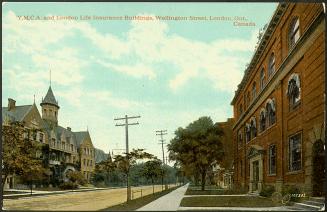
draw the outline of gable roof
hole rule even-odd
[[[42,103],[40,104],[41,106],[45,104],[50,104],[55,106],[59,108],[58,103],[54,96],[53,92],[51,88],[51,87],[50,85],[46,95],[44,99],[42,99]]]
[[[2,120],[3,122],[5,118],[9,119],[11,121],[19,121],[19,122],[23,121],[23,120],[30,110],[32,109],[33,105],[24,105],[20,106],[16,106],[10,110],[8,112],[8,107],[2,107]]]
[[[78,132],[74,132],[76,139],[77,146],[79,147],[85,139],[86,138],[89,136],[89,132],[87,131],[82,131]]]

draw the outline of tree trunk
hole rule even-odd
[[[154,195],[154,182],[153,177],[151,180],[152,182],[153,193]]]
[[[205,180],[206,176],[206,171],[202,171],[201,176],[201,190],[204,191],[205,189],[205,182],[206,178]]]
[[[3,178],[2,179],[2,191],[4,191],[4,187],[6,180],[8,176],[7,174],[3,176],[5,177]]]

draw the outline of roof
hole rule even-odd
[[[266,48],[269,42],[268,41],[271,37],[278,24],[288,5],[288,3],[279,3],[268,25],[263,33],[262,38],[259,43],[252,57],[251,61],[245,71],[244,75],[240,84],[239,84],[234,96],[231,102],[231,105],[234,105],[236,100],[240,93],[244,88],[249,79],[251,74],[254,70],[255,66],[259,60],[262,54]]]
[[[103,150],[95,148],[95,162],[98,163],[107,159],[108,158],[108,154],[106,154]]]
[[[50,85],[46,95],[44,99],[42,99],[42,103],[40,105],[42,106],[44,104],[50,104],[55,106],[59,108],[58,103],[55,98],[53,92],[51,88],[51,87]]]
[[[85,138],[89,136],[89,132],[87,131],[81,131],[79,132],[74,132],[74,134],[76,138],[77,147],[78,146],[80,146],[82,142],[83,142]]]
[[[19,122],[23,121],[24,118],[32,108],[33,105],[23,105],[21,106],[16,106],[9,111],[8,112],[8,107],[2,107],[2,120],[3,122],[5,118],[9,118],[10,121],[19,121]]]

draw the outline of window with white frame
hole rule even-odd
[[[270,145],[269,148],[269,174],[276,174],[276,158],[277,160],[276,155],[276,145]]]
[[[242,132],[243,131],[239,130],[238,135],[238,144],[240,148],[243,144],[243,137]]]
[[[289,49],[292,49],[295,45],[298,40],[299,40],[300,36],[300,31],[299,27],[300,23],[299,24],[299,19],[298,17],[294,17],[292,20],[291,25],[290,23],[289,38]]]
[[[275,56],[273,52],[270,56],[269,61],[268,73],[268,77],[270,77],[275,71]]]
[[[251,139],[251,129],[250,124],[247,123],[245,126],[244,131],[245,129],[246,141],[247,142],[249,142]]]
[[[298,74],[294,73],[289,77],[288,83],[287,96],[289,100],[289,105],[291,108],[297,106],[300,102],[301,97],[301,93],[300,78]]]
[[[266,112],[264,108],[263,108],[260,113],[259,120],[260,132],[263,132],[266,128]]]
[[[273,99],[268,99],[266,103],[266,107],[267,121],[267,127],[271,126],[272,125],[276,122],[276,111],[275,100]]]
[[[253,82],[252,87],[252,99],[253,101],[256,97],[256,82]]]
[[[263,89],[265,85],[265,72],[263,68],[262,69],[260,73],[260,90],[264,90]]]
[[[289,171],[296,171],[301,170],[302,166],[302,148],[301,137],[301,133],[297,133],[299,134],[294,135],[289,138]]]
[[[257,135],[256,119],[255,117],[252,117],[250,122],[251,134],[251,138],[255,138]]]

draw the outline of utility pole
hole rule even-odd
[[[117,124],[114,126],[125,126],[126,143],[126,156],[127,156],[129,152],[128,135],[128,126],[131,125],[138,125],[139,123],[137,122],[133,123],[129,123],[128,121],[129,119],[133,119],[140,118],[140,116],[132,116],[128,117],[126,114],[125,117],[121,118],[116,118],[114,119],[115,121],[120,120],[125,120],[125,123],[123,124]],[[126,184],[127,188],[127,202],[131,200],[131,189],[129,181],[129,173],[127,173],[127,180]]]
[[[163,154],[162,162],[163,166],[162,167],[164,171],[165,158],[164,153],[164,149],[163,145],[165,144],[164,142],[165,140],[163,139],[163,135],[167,135],[167,130],[157,130],[156,133],[156,135],[158,135],[162,138],[160,139],[159,140],[159,141],[162,147],[162,156]],[[164,176],[162,176],[162,187],[164,183]],[[167,189],[167,185],[165,185],[165,189]]]

